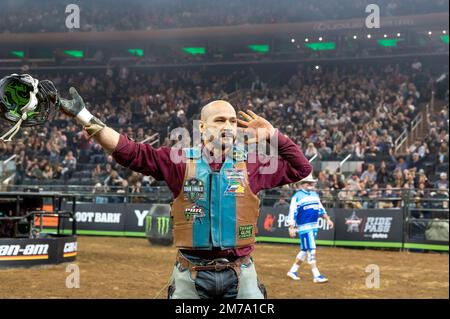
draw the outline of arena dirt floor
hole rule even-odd
[[[300,270],[301,281],[294,281],[285,276],[297,253],[297,245],[258,244],[253,255],[260,279],[266,285],[269,298],[284,298],[288,299],[307,298],[449,298],[449,253],[425,253],[322,247],[318,247],[318,262],[320,270],[330,279],[327,284],[313,284],[308,264]],[[77,263],[80,270],[80,289],[68,289],[65,284],[68,273],[65,265],[27,269],[12,269],[0,270],[0,298],[166,298],[166,285],[171,273],[176,251],[174,247],[161,247],[151,246],[146,239],[134,238],[93,237],[84,236],[79,238]],[[378,265],[380,270],[380,288],[366,288],[366,267],[370,264]]]

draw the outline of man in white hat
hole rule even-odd
[[[291,237],[295,237],[297,232],[299,233],[300,243],[300,251],[296,257],[295,262],[287,274],[287,276],[295,280],[299,280],[298,271],[301,264],[306,260],[311,267],[313,275],[313,281],[316,283],[321,283],[329,281],[318,271],[316,260],[316,247],[315,240],[318,229],[318,220],[319,216],[325,218],[329,227],[333,228],[334,225],[321,203],[319,196],[314,190],[317,180],[313,178],[312,173],[300,181],[300,190],[295,193],[291,201],[288,221],[289,225],[289,233]]]

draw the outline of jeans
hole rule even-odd
[[[177,261],[174,266],[168,293],[168,299],[266,299],[266,292],[264,287],[258,280],[253,261],[248,264],[242,264],[239,279],[234,269],[229,269],[221,271],[199,271],[195,279],[193,279],[189,269],[182,269]],[[197,257],[190,256],[189,259],[197,265],[205,265],[210,261]]]

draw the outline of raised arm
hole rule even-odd
[[[81,124],[82,124],[90,136],[94,138],[108,153],[112,153],[116,148],[119,142],[120,134],[113,129],[108,127],[99,119],[94,116],[88,111],[82,98],[78,93],[75,88],[71,87],[69,92],[72,97],[72,100],[68,100],[63,98],[60,99],[61,103],[60,109],[66,114],[76,119]]]
[[[185,166],[184,162],[174,163],[171,159],[171,149],[166,147],[158,148],[154,148],[148,144],[136,143],[127,137],[108,127],[99,119],[94,116],[86,109],[85,104],[82,98],[72,86],[69,90],[73,100],[69,100],[61,98],[61,110],[65,113],[74,118],[80,123],[92,138],[103,147],[104,150],[113,156],[117,163],[132,170],[146,175],[150,175],[157,180],[164,180],[176,198],[180,191],[184,176]]]

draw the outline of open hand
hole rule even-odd
[[[244,132],[248,133],[254,137],[249,139],[246,143],[255,143],[264,140],[270,139],[275,133],[275,128],[271,125],[269,121],[257,115],[253,112],[251,110],[247,110],[247,113],[239,110],[239,115],[246,120],[237,120],[239,126],[244,128]]]

